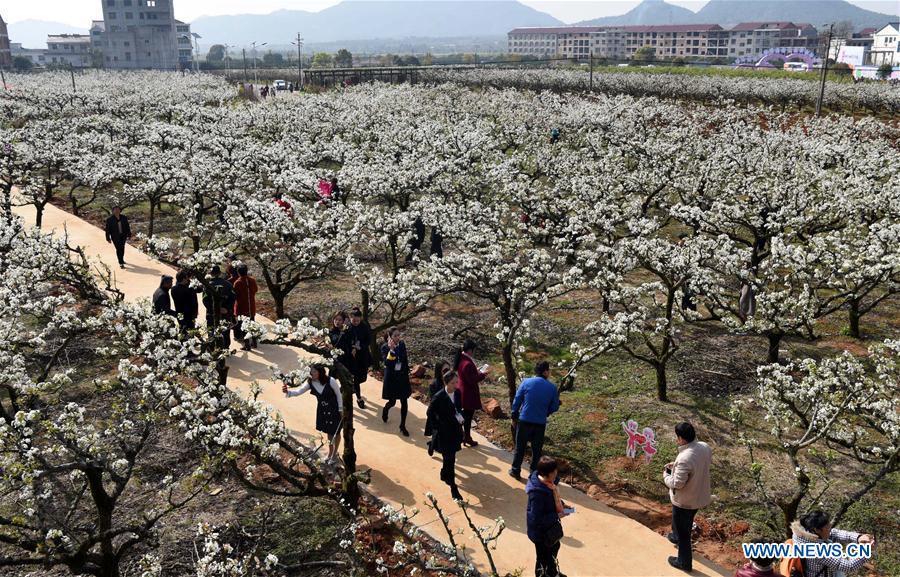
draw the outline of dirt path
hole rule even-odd
[[[398,431],[399,412],[395,408],[387,425],[381,421],[381,383],[371,378],[363,386],[363,395],[370,401],[365,411],[357,411],[356,447],[359,469],[372,468],[371,492],[394,506],[420,510],[416,522],[431,535],[446,543],[446,536],[434,513],[427,507],[426,492],[433,492],[450,516],[453,529],[462,529],[465,520],[450,500],[448,488],[439,479],[440,460],[427,455],[424,435],[425,405],[410,398],[408,425],[413,437],[401,437]],[[560,553],[560,568],[572,577],[616,576],[679,576],[685,574],[668,566],[666,558],[676,552],[671,544],[661,535],[571,487],[562,486],[562,497],[576,508],[576,514],[563,520],[565,535]],[[462,450],[457,459],[458,482],[477,526],[488,525],[497,517],[505,519],[506,529],[493,556],[501,573],[524,570],[523,575],[532,575],[535,549],[527,538],[525,524],[526,497],[523,486],[506,475],[512,455],[477,435],[480,447]],[[300,353],[290,348],[264,345],[252,353],[238,351],[230,361],[229,383],[237,390],[247,392],[255,379],[262,385],[262,398],[281,414],[293,435],[305,440],[314,439],[315,401],[311,396],[286,399],[271,378],[271,364],[289,371],[297,362]],[[172,269],[128,245],[125,256],[127,269],[112,268],[117,286],[130,301],[149,297],[158,285],[160,274],[175,274]],[[44,214],[44,229],[68,233],[70,244],[84,246],[88,255],[113,266],[116,261],[113,248],[105,242],[103,230],[50,205]],[[694,575],[725,576],[731,573],[704,558],[695,557]],[[475,542],[467,537],[457,540],[466,546],[480,568],[486,569],[486,558]],[[33,209],[23,208],[16,211],[33,224]]]

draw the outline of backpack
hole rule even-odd
[[[785,577],[806,577],[805,564],[801,558],[794,558],[786,557],[782,559],[780,566],[780,573]],[[788,545],[793,545],[793,539],[787,539],[784,543]]]
[[[785,577],[820,577],[824,572],[827,576],[827,565],[815,576],[811,576],[807,575],[807,569],[805,559],[786,557],[782,559],[779,569],[780,573]],[[788,539],[783,543],[790,545],[794,543],[793,539]]]

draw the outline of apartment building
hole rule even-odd
[[[808,24],[796,24],[788,22],[757,22],[740,24],[729,31],[716,24],[585,27],[517,28],[508,34],[509,54],[539,57],[560,57],[586,59],[590,56],[622,60],[631,58],[642,47],[653,48],[656,58],[664,59],[683,58],[735,58],[762,55],[764,51],[774,48],[799,48],[816,49],[818,38],[815,28]]]
[[[564,28],[557,27],[545,28],[533,27],[535,28],[518,28],[508,32],[508,53],[513,54],[546,58],[557,56],[558,42],[559,35],[565,30],[592,31],[600,29],[596,27],[586,28],[576,28],[572,27]]]
[[[7,69],[11,68],[12,64],[12,59],[10,39],[9,38],[7,26],[1,15],[0,17],[0,67]]]
[[[56,66],[68,66],[76,68],[86,68],[92,66],[92,44],[90,35],[67,34],[49,35],[47,39],[47,49],[45,53],[45,65]]]
[[[818,46],[818,33],[812,25],[806,23],[796,24],[792,22],[748,22],[739,24],[729,31],[728,51],[727,56],[733,58],[762,56],[764,52],[777,48],[817,50]]]
[[[91,30],[91,43],[102,47],[104,67],[112,69],[143,69],[176,70],[190,66],[192,58],[190,26],[174,19],[173,0],[101,0],[103,4],[103,23],[95,22]]]

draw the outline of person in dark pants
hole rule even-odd
[[[199,288],[195,289],[190,286],[191,276],[189,272],[182,270],[177,273],[176,278],[176,284],[170,292],[176,314],[179,316],[179,322],[183,339],[188,332],[196,328],[196,320],[199,309],[197,295],[203,290]]]
[[[421,217],[422,216],[417,216],[413,225],[413,231],[414,235],[410,241],[409,246],[409,251],[406,259],[408,263],[413,260],[414,255],[418,254],[424,242],[425,234],[425,225]]]
[[[560,408],[559,389],[549,380],[550,366],[548,361],[541,361],[536,364],[535,371],[536,376],[523,381],[516,393],[512,406],[512,417],[516,433],[515,439],[516,443],[515,453],[509,474],[517,479],[521,480],[521,467],[527,446],[531,445],[532,456],[530,470],[534,471],[541,457],[545,434],[547,418]]]
[[[250,276],[248,266],[243,263],[234,268],[237,275],[233,283],[233,287],[235,295],[234,314],[235,318],[240,317],[248,317],[251,321],[255,320],[256,306],[256,295],[258,291],[258,285],[254,277]],[[234,324],[234,333],[235,339],[242,343],[242,350],[248,351],[259,346],[256,337],[249,336],[244,332],[241,321]]]
[[[106,220],[105,231],[106,241],[115,245],[117,259],[121,268],[124,268],[126,264],[124,258],[125,245],[131,236],[131,231],[128,218],[121,213],[121,207],[115,206],[112,210],[112,215]]]
[[[214,328],[220,333],[215,337],[216,346],[223,349],[229,349],[231,344],[230,327],[233,322],[233,309],[236,298],[232,284],[221,276],[221,268],[215,264],[210,271],[208,283],[209,287],[204,293],[203,303],[206,308],[206,317],[207,327]],[[225,328],[220,327],[222,322],[229,323]],[[217,302],[219,310],[214,309]]]
[[[441,375],[445,386],[433,396],[427,410],[425,434],[431,436],[431,447],[442,455],[443,462],[440,477],[450,488],[453,500],[464,500],[456,485],[455,474],[456,453],[462,449],[463,432],[462,427],[463,418],[459,413],[453,400],[458,381],[457,373],[451,370]]]
[[[334,360],[339,363],[349,371],[352,367],[352,337],[350,329],[350,317],[345,311],[341,310],[336,312],[332,318],[333,325],[329,331],[329,340],[331,348],[339,351],[339,355]]]
[[[352,364],[351,372],[354,378],[354,392],[357,397],[357,404],[360,409],[365,409],[365,402],[361,394],[361,385],[368,377],[368,371],[371,365],[370,347],[371,339],[371,330],[369,326],[363,319],[362,311],[358,307],[354,307],[351,311],[350,317],[351,323],[350,329],[352,346],[351,351]]]
[[[387,423],[390,409],[395,406],[397,401],[400,400],[400,431],[405,438],[410,436],[406,426],[408,411],[408,399],[412,394],[409,376],[409,365],[406,346],[398,327],[393,327],[387,331],[385,342],[381,348],[382,360],[384,371],[382,398],[387,401],[382,412],[382,420]]]
[[[667,538],[678,547],[678,557],[668,557],[669,565],[687,572],[692,571],[692,558],[691,543],[693,523],[697,510],[708,505],[711,501],[711,485],[710,481],[711,449],[707,444],[696,440],[696,434],[694,428],[690,423],[682,422],[675,427],[678,454],[675,461],[665,465],[663,479],[664,483],[670,490],[670,500],[672,504],[672,531]]]
[[[563,532],[560,520],[566,513],[557,488],[558,464],[552,457],[543,456],[531,472],[526,487],[528,499],[526,516],[528,537],[535,546],[536,554],[535,577],[565,577],[559,570],[557,559]]]
[[[443,259],[443,251],[442,246],[443,238],[439,230],[436,226],[432,226],[430,236],[430,256],[435,256],[439,259]]]
[[[443,390],[445,386],[443,375],[450,370],[449,364],[445,361],[436,361],[434,372],[434,377],[429,387],[428,400],[429,404],[436,394]],[[458,412],[461,412],[461,400],[458,386],[453,395],[453,400]],[[434,450],[431,439],[427,443],[429,457],[434,455]]]
[[[159,314],[165,314],[171,316],[177,315],[172,309],[171,299],[169,292],[173,286],[173,278],[168,275],[162,275],[160,286],[154,293],[152,298],[152,302],[154,313]]]
[[[487,373],[477,368],[473,355],[477,345],[471,339],[467,339],[460,350],[458,350],[454,358],[453,367],[459,375],[462,412],[464,419],[464,429],[465,435],[464,444],[473,447],[479,444],[471,438],[471,428],[475,411],[483,408],[480,395],[480,382],[487,378]],[[487,368],[486,364],[483,369]]]

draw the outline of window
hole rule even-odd
[[[132,20],[133,18],[133,13],[131,12],[126,12],[125,15],[125,19],[128,20]]]
[[[114,7],[115,5],[115,0],[106,0],[106,5],[109,7]]]
[[[125,55],[125,60],[127,61],[131,61],[131,54],[130,52],[126,52]]]
[[[115,20],[117,17],[117,13],[115,12],[109,12],[108,14],[108,18],[111,20]]]

